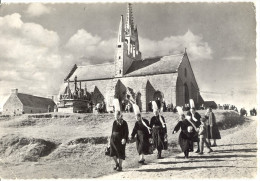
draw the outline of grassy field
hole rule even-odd
[[[111,135],[112,124],[114,120],[113,114],[100,114],[96,115],[90,114],[67,114],[54,113],[50,114],[42,114],[40,118],[36,118],[31,115],[23,115],[18,117],[4,118],[0,119],[0,154],[1,162],[0,177],[13,179],[16,178],[25,179],[40,178],[91,178],[106,174],[113,172],[112,168],[114,164],[111,158],[104,155],[104,150],[107,143],[107,138]],[[163,156],[179,152],[179,148],[177,145],[178,134],[171,134],[174,127],[177,123],[178,119],[178,114],[168,112],[163,113],[167,124],[169,144],[169,149],[163,152]],[[219,110],[214,112],[220,129],[227,129],[243,123],[243,121],[235,111],[223,111]],[[127,144],[126,154],[128,156],[123,164],[123,168],[133,167],[137,167],[138,156],[135,147],[135,143]],[[131,133],[135,122],[134,113],[124,113],[123,116],[127,122]],[[143,117],[149,120],[153,116],[152,113],[142,113]],[[148,162],[156,157],[156,153],[145,158]],[[202,116],[205,111],[199,111]],[[7,170],[12,168],[12,172]]]

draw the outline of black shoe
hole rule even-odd
[[[201,151],[199,150],[198,150],[194,153],[199,153]]]
[[[161,159],[162,158],[161,155],[157,155],[157,159]]]
[[[137,162],[143,164],[145,160],[140,160]]]
[[[116,170],[117,171],[122,171],[122,167],[119,166]]]
[[[117,165],[114,167],[114,171],[115,169],[116,171],[119,166],[119,164],[115,164]]]

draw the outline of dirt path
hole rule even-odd
[[[183,178],[231,178],[255,178],[257,173],[257,137],[256,133],[257,123],[257,117],[252,117],[250,124],[246,125],[239,130],[231,134],[222,137],[222,139],[217,142],[218,146],[211,148],[215,151],[211,153],[204,153],[204,155],[199,155],[195,153],[191,153],[191,158],[187,159],[183,159],[183,154],[174,155],[160,160],[156,160],[138,168],[126,169],[122,172],[100,177],[100,179],[149,179],[147,178],[158,179]],[[207,152],[206,148],[205,152]]]

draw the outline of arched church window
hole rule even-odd
[[[121,70],[119,70],[119,74],[121,74]]]
[[[121,59],[121,57],[120,55],[118,59]]]
[[[185,77],[187,77],[187,71],[186,67],[184,71]]]

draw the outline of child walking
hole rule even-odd
[[[203,154],[204,146],[204,142],[206,146],[209,150],[209,152],[213,152],[213,151],[210,147],[210,145],[206,139],[206,123],[205,125],[206,118],[202,118],[201,122],[201,126],[200,124],[198,133],[200,141],[199,147],[200,145],[200,150],[199,154]]]

